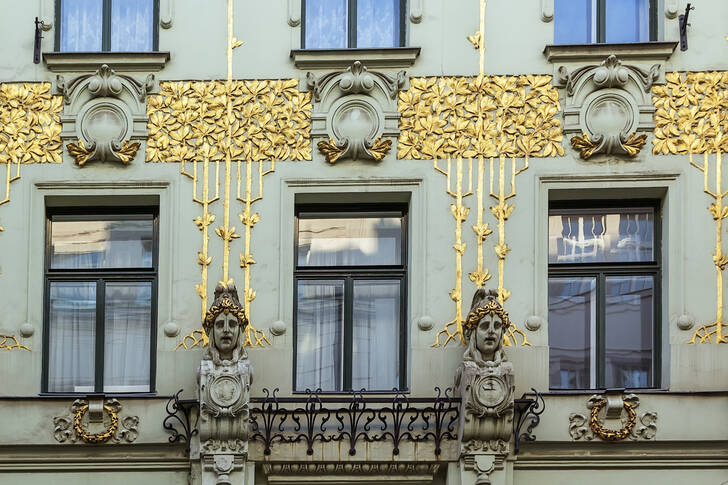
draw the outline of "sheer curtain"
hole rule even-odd
[[[400,299],[400,280],[355,280],[353,288],[353,364],[352,389],[357,390],[363,388],[369,390],[389,390],[399,387]]]
[[[55,0],[61,2],[60,37],[61,44],[60,50],[64,52],[97,52],[102,50],[103,4],[103,0]]]
[[[347,26],[348,4],[347,0],[305,0],[305,49],[347,48]]]
[[[113,0],[111,16],[111,50],[117,52],[144,52],[153,50],[153,11],[154,5],[153,0]]]
[[[344,282],[340,280],[331,280],[327,281],[299,280],[297,287],[297,337],[296,386],[297,390],[314,389],[320,388],[325,391],[340,391],[343,385],[342,374],[344,291]]]
[[[94,392],[95,352],[96,282],[51,282],[50,287],[49,332],[49,351],[48,392]]]
[[[150,335],[152,286],[151,282],[108,282],[105,289],[104,392],[146,392],[150,390]]]

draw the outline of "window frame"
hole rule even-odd
[[[602,44],[612,44],[606,42],[606,2],[609,0],[593,0],[596,5],[593,17],[589,20],[596,28],[596,40],[593,42],[589,42],[585,45]],[[659,18],[658,6],[659,8],[658,0],[649,0],[648,30],[649,34],[649,42],[654,42],[658,40],[658,22]],[[554,27],[558,20],[554,19]],[[568,44],[555,44],[558,45],[570,45]],[[641,41],[634,41],[635,44]]]
[[[126,51],[115,51],[111,50],[111,25],[112,3],[113,0],[102,0],[102,48],[99,52],[128,52]],[[151,51],[141,51],[144,52],[159,52],[159,46],[160,0],[153,0],[152,27],[153,31]],[[55,0],[55,48],[55,52],[73,52],[71,51],[61,51],[61,12],[63,0]]]
[[[45,227],[43,321],[43,346],[41,380],[41,394],[62,395],[89,395],[93,394],[116,395],[145,395],[156,394],[156,359],[158,312],[159,254],[159,206],[136,206],[134,207],[103,207],[95,208],[90,212],[88,208],[74,207],[46,207]],[[53,217],[77,221],[96,221],[100,218],[107,218],[116,220],[137,219],[141,216],[150,216],[153,222],[152,263],[151,268],[104,268],[82,269],[51,269],[51,224]],[[116,392],[104,391],[105,309],[105,285],[109,282],[151,282],[150,353],[149,390],[140,392]],[[80,281],[96,282],[96,307],[94,363],[94,391],[88,392],[49,391],[50,329],[50,282]]]
[[[344,47],[321,48],[316,50],[322,50],[357,49],[357,6],[358,0],[347,0],[347,45]],[[377,47],[372,49],[377,49],[398,48],[406,46],[407,6],[407,0],[399,0],[399,39],[398,44],[390,47]],[[305,49],[314,50],[306,47],[306,0],[301,0],[301,39],[300,41],[301,49]]]
[[[552,388],[549,377],[549,392],[566,392],[586,390],[601,390],[608,389],[605,385],[605,364],[606,344],[605,340],[606,322],[606,278],[616,276],[653,276],[653,312],[651,377],[651,384],[644,388],[634,389],[656,389],[661,387],[662,375],[662,277],[663,270],[662,251],[662,201],[657,199],[623,199],[619,200],[571,200],[549,201],[548,216],[582,212],[586,210],[653,209],[653,262],[548,263],[547,279],[571,277],[595,277],[596,311],[596,350],[594,364],[595,370],[590,366],[588,370],[590,375],[595,371],[596,377],[594,387],[584,388]],[[552,367],[549,361],[549,374]]]
[[[310,281],[339,279],[344,281],[344,305],[342,363],[342,389],[338,391],[322,390],[327,394],[349,394],[360,389],[352,389],[353,371],[353,289],[354,281],[363,280],[400,280],[399,328],[399,373],[398,392],[407,392],[407,353],[408,337],[407,333],[408,269],[408,203],[372,203],[348,204],[344,207],[323,203],[321,204],[296,204],[294,221],[293,268],[293,355],[292,381],[293,393],[306,393],[297,388],[298,350],[298,280]],[[316,214],[324,218],[353,217],[376,213],[398,213],[401,220],[401,244],[400,265],[322,266],[298,266],[299,221],[301,213]],[[392,394],[392,389],[362,390],[370,394]]]

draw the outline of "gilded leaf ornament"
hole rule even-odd
[[[723,187],[722,164],[723,155],[728,148],[728,72],[694,72],[680,73],[674,72],[666,74],[666,85],[652,87],[653,99],[656,110],[654,117],[655,125],[653,144],[653,153],[657,155],[680,154],[689,154],[689,163],[703,173],[703,190],[713,201],[708,208],[715,223],[715,245],[712,258],[716,271],[716,316],[714,320],[697,328],[688,343],[728,343],[728,322],[724,322],[723,272],[728,264],[728,259],[722,245],[723,222],[728,216],[728,206],[724,205],[724,200],[728,193]],[[694,155],[703,154],[703,163],[695,162]],[[714,169],[710,167],[710,154],[715,156]],[[714,180],[709,180],[712,173]]]
[[[62,97],[50,95],[51,83],[0,83],[0,164],[5,164],[4,190],[0,202],[0,206],[10,201],[10,184],[20,178],[21,165],[37,163],[62,163],[62,152],[60,115],[62,111]]]
[[[0,334],[0,350],[5,350],[10,351],[15,349],[28,351],[31,349],[24,345],[20,344],[15,336],[7,335]]]
[[[468,158],[505,156],[510,157],[540,157],[563,156],[561,122],[558,118],[560,107],[557,90],[551,83],[551,75],[524,75],[518,76],[438,77],[410,79],[410,88],[399,93],[400,132],[397,158],[430,160],[461,157]]]
[[[147,108],[149,137],[146,154],[147,162],[179,163],[181,173],[192,180],[194,201],[200,205],[203,213],[193,221],[202,234],[202,246],[197,257],[202,279],[194,288],[201,299],[201,314],[203,318],[207,307],[208,277],[209,268],[214,260],[222,264],[222,281],[230,283],[229,256],[232,242],[240,238],[244,239],[240,260],[245,286],[243,292],[248,319],[251,303],[256,294],[251,285],[251,273],[254,260],[251,253],[251,231],[260,218],[250,207],[262,198],[263,177],[274,170],[276,160],[311,160],[310,134],[311,94],[298,91],[298,79],[237,81],[229,79],[225,81],[193,82],[161,82],[159,95],[149,97]],[[184,338],[177,348],[189,348],[207,345],[206,334],[199,328]],[[246,346],[270,344],[264,333],[249,325],[246,329]],[[242,204],[241,220],[244,231],[240,234],[230,222],[230,208],[235,199]],[[223,242],[222,257],[218,261],[209,253],[209,234],[216,234]],[[222,200],[221,224],[209,231]]]

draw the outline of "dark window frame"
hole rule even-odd
[[[360,389],[352,389],[353,371],[352,367],[353,331],[353,285],[355,280],[400,280],[399,371],[398,391],[407,392],[407,354],[408,336],[407,332],[408,298],[408,205],[404,203],[393,203],[389,204],[348,204],[344,207],[330,204],[297,204],[295,208],[293,258],[294,273],[293,278],[293,367],[292,371],[293,393],[305,393],[297,388],[297,353],[298,333],[297,326],[298,304],[298,281],[303,280],[309,281],[339,279],[344,281],[344,319],[342,359],[342,390],[336,391],[324,390],[328,394],[347,394]],[[319,266],[303,267],[297,265],[299,233],[299,220],[302,213],[323,218],[354,217],[376,213],[384,215],[396,213],[401,219],[401,246],[400,265],[361,266]],[[391,393],[392,389],[366,389],[366,393]]]
[[[156,394],[156,357],[158,314],[159,246],[159,206],[140,206],[125,208],[115,207],[90,209],[78,207],[47,207],[46,214],[44,268],[43,329],[42,376],[41,393],[54,395],[123,394]],[[109,392],[103,390],[105,329],[105,286],[107,282],[151,282],[150,355],[149,390],[145,392]],[[96,299],[94,392],[49,391],[50,327],[50,283],[66,281],[79,281],[96,282]],[[56,220],[91,221],[109,219],[118,220],[139,218],[149,216],[153,222],[152,264],[151,268],[105,268],[83,269],[52,269],[50,265],[51,257],[51,222],[55,216]]]
[[[102,0],[103,4],[102,9],[102,47],[100,52],[120,52],[111,50],[111,23],[112,1],[124,1],[122,0]],[[152,26],[153,32],[152,49],[150,52],[159,52],[159,25],[160,11],[159,0],[153,0],[153,5]],[[61,9],[63,0],[55,0],[55,52],[67,52],[61,50]]]
[[[606,2],[609,0],[596,0],[596,10],[594,14],[596,18],[596,42],[589,42],[586,44],[606,44]],[[649,0],[649,12],[648,19],[649,23],[648,27],[649,35],[649,41],[653,42],[658,40],[658,23],[659,19],[658,4],[658,0]]]
[[[347,0],[347,42],[346,49],[357,49],[357,4],[358,0]],[[392,47],[394,48],[406,46],[407,6],[407,0],[399,0],[399,40],[398,45]],[[305,41],[306,39],[306,0],[302,0],[301,5],[301,49],[307,49]],[[341,49],[339,48],[329,48],[332,49]]]
[[[596,371],[596,382],[593,388],[550,388],[550,392],[605,389],[605,368],[606,292],[606,278],[613,276],[653,276],[653,328],[651,382],[645,389],[661,388],[662,342],[662,229],[662,201],[653,199],[599,200],[550,201],[548,215],[563,215],[572,212],[577,213],[589,210],[653,209],[653,262],[557,263],[548,263],[548,279],[570,277],[594,277],[596,281],[596,334],[597,348],[595,361]]]

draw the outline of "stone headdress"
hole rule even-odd
[[[236,317],[240,329],[237,342],[233,354],[233,361],[246,356],[243,345],[245,330],[249,323],[246,315],[244,306],[240,302],[237,290],[234,284],[226,285],[220,282],[215,289],[213,303],[207,311],[203,323],[204,330],[209,339],[209,343],[203,358],[211,360],[217,364],[220,363],[219,353],[214,340],[214,323],[220,314],[231,314]]]

